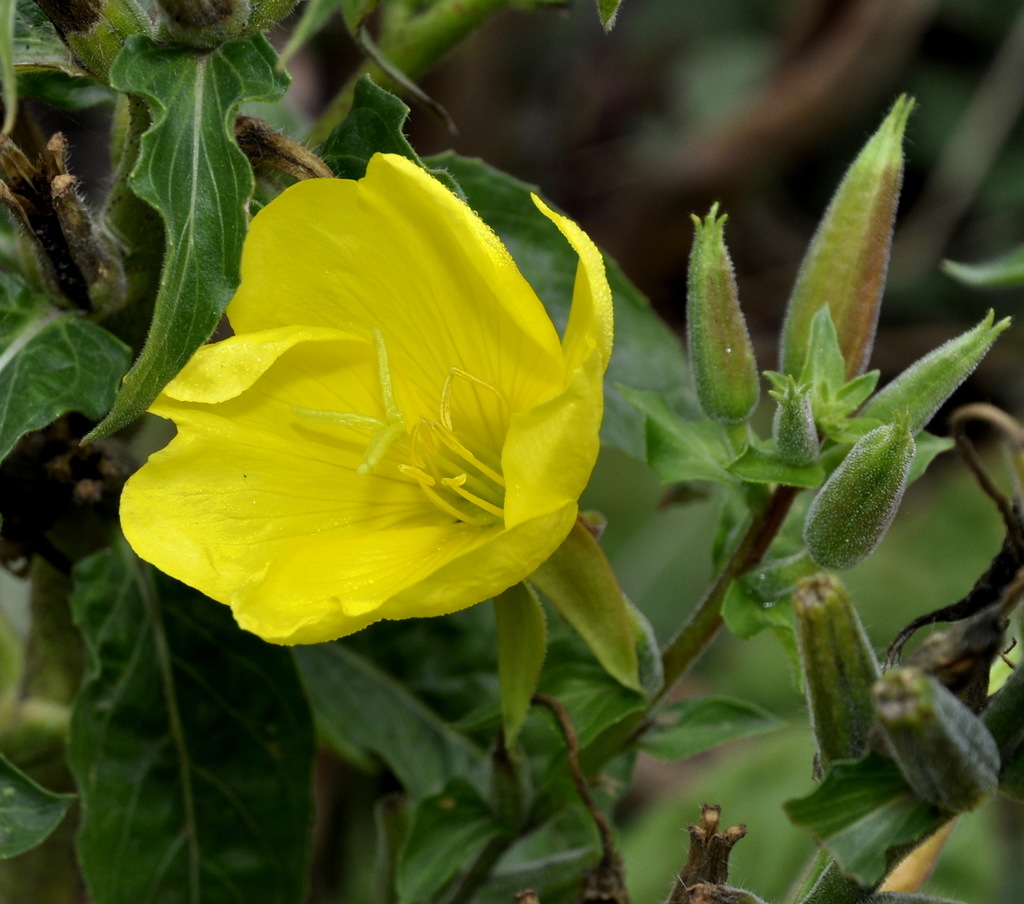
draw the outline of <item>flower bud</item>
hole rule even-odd
[[[870,399],[861,411],[861,416],[889,420],[895,411],[906,412],[909,417],[909,427],[912,434],[919,432],[931,419],[938,409],[971,373],[997,338],[1010,324],[1010,317],[993,324],[995,314],[990,310],[982,322],[971,330],[945,343],[917,361]]]
[[[951,812],[961,812],[972,809],[995,790],[998,784],[999,752],[995,741],[981,720],[935,680],[916,668],[910,667],[887,672],[876,685],[874,691],[877,721],[891,753],[898,763],[908,783],[918,796]]]
[[[799,583],[793,597],[796,635],[813,729],[819,746],[820,765],[825,771],[834,760],[857,758],[864,753],[873,716],[871,689],[880,676],[876,657],[848,595],[838,579],[828,574],[818,574]]]
[[[211,48],[241,34],[250,16],[250,0],[157,0],[163,25],[171,39],[194,47]]]
[[[817,458],[820,445],[811,402],[809,386],[797,386],[794,377],[790,376],[784,380],[773,381],[777,388],[768,394],[778,402],[773,421],[773,437],[779,458],[787,464],[795,466],[808,465]]]
[[[723,230],[726,217],[717,215],[718,205],[714,204],[704,222],[693,216],[696,232],[689,263],[687,310],[687,333],[689,354],[701,408],[709,418],[726,423],[740,423],[747,419],[759,400],[759,384],[756,362],[744,318],[739,306],[737,289],[732,263],[724,242]]]
[[[874,428],[859,440],[828,479],[809,506],[802,536],[812,557],[820,567],[839,570],[853,567],[874,551],[892,522],[906,487],[909,469],[915,453],[915,443],[905,423],[899,422]]]
[[[811,320],[822,306],[828,304],[838,335],[849,379],[865,370],[873,343],[879,308],[887,272],[893,225],[902,177],[902,139],[913,101],[902,95],[845,175],[822,220],[804,258],[787,309],[781,340],[781,371],[796,376],[801,373],[806,356]]]

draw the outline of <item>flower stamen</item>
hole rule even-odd
[[[356,413],[304,408],[293,405],[293,412],[303,420],[328,423],[369,431],[371,435],[363,460],[357,468],[357,473],[365,475],[373,472],[393,445],[405,436],[406,432],[404,417],[396,402],[385,340],[379,328],[373,328],[378,380],[381,390],[381,400],[384,411],[384,420]]]

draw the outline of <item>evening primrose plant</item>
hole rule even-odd
[[[413,81],[493,11],[529,2],[312,2],[300,7],[282,58],[266,37],[296,6],[292,0],[8,2],[0,42],[5,111],[0,199],[9,213],[0,239],[0,507],[3,562],[13,576],[0,593],[0,901],[41,903],[464,904],[630,901],[613,806],[630,785],[639,752],[674,762],[781,725],[760,706],[715,694],[680,697],[681,682],[723,627],[744,638],[771,628],[787,651],[810,714],[806,791],[776,812],[813,836],[819,854],[793,881],[793,904],[939,903],[896,866],[935,857],[921,843],[997,794],[1022,800],[1024,678],[1015,670],[997,691],[988,681],[1021,586],[1024,534],[1017,507],[989,486],[1008,533],[1003,548],[969,596],[935,613],[909,600],[904,631],[881,660],[838,576],[882,544],[907,488],[952,441],[926,432],[936,413],[1010,324],[990,314],[883,385],[870,365],[902,176],[902,141],[914,103],[900,97],[843,178],[799,269],[780,334],[778,370],[762,370],[746,326],[720,204],[695,217],[687,287],[686,352],[612,260],[534,188],[454,152],[421,158],[403,133],[409,108],[382,84],[430,103]],[[649,464],[676,500],[714,492],[714,577],[699,603],[659,643],[640,599],[628,600],[601,544],[603,517],[580,506],[602,447]],[[746,834],[772,828],[707,803],[662,882],[671,904],[764,901],[730,882],[730,853]],[[303,132],[284,105],[288,58],[324,28],[338,11],[366,62]],[[65,137],[44,135],[33,113],[43,101],[63,108],[111,104],[113,176],[97,206],[82,201]],[[1024,431],[1007,415],[971,409],[956,420],[955,438],[979,473],[962,425],[973,418],[999,423],[1018,459]],[[902,647],[920,625],[952,622],[904,657]],[[599,0],[599,21],[610,28],[619,2]]]

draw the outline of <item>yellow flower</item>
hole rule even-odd
[[[231,608],[242,627],[277,643],[312,643],[350,634],[378,620],[441,615],[484,601],[527,577],[559,547],[577,518],[577,501],[596,460],[604,375],[613,340],[611,299],[600,253],[578,226],[534,201],[580,255],[571,313],[562,339],[500,240],[466,205],[420,168],[398,155],[376,155],[362,180],[315,179],[292,186],[254,218],[243,251],[242,283],[227,311],[235,336],[200,349],[151,409],[177,425],[177,436],[128,482],[121,506],[125,534],[141,557]]]

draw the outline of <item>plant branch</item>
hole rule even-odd
[[[798,492],[799,488],[782,485],[777,487],[763,508],[756,513],[744,536],[715,581],[684,625],[663,651],[662,658],[665,681],[656,703],[665,697],[685,675],[707,647],[723,624],[722,608],[729,585],[760,562],[779,530]]]

